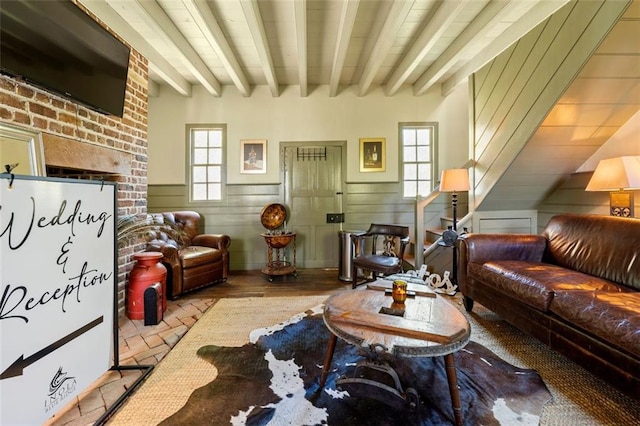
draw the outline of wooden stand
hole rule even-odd
[[[267,264],[261,271],[264,275],[269,275],[269,281],[273,281],[274,276],[288,275],[292,274],[296,276],[296,233],[288,233],[279,235],[262,234],[267,244]],[[292,251],[292,261],[286,261],[286,250]]]

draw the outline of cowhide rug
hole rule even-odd
[[[396,409],[374,399],[352,397],[336,388],[336,379],[350,376],[356,363],[363,359],[355,346],[347,344],[339,339],[333,359],[332,370],[323,389],[318,386],[329,335],[320,312],[309,311],[277,326],[255,330],[251,336],[251,343],[238,347],[203,346],[198,351],[198,355],[216,367],[219,375],[210,383],[194,391],[183,408],[160,424],[166,425],[231,424],[262,425],[440,425],[453,424],[453,415],[443,358],[397,358],[392,366],[399,375],[403,388],[415,388],[420,398],[416,409]],[[550,394],[541,378],[534,370],[520,369],[505,362],[480,344],[472,341],[455,356],[465,425],[537,425],[542,407],[550,398]]]

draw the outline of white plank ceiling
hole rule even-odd
[[[393,96],[402,86],[410,86],[417,97],[435,86],[444,95],[568,2],[564,0],[77,0],[149,60],[151,97],[156,93],[159,85],[166,85],[185,96],[190,96],[193,86],[200,85],[215,97],[234,90],[249,98],[256,86],[265,86],[275,98],[287,87],[294,87],[303,98],[322,85],[327,85],[329,96],[337,96],[348,87],[363,97],[380,86],[388,96]],[[486,210],[526,209],[534,208],[584,162],[640,108],[640,0],[635,0],[623,18],[550,113],[540,128],[476,207]]]
[[[566,0],[213,0],[78,0],[149,60],[152,95],[156,84],[166,84],[187,97],[194,85],[203,85],[213,96],[222,96],[224,88],[232,88],[249,97],[255,86],[267,86],[274,97],[278,96],[285,86],[297,86],[301,96],[306,96],[319,85],[329,85],[329,96],[337,96],[346,86],[356,86],[358,95],[366,96],[372,88],[383,86],[386,95],[393,96],[402,86],[411,85],[416,96],[438,84],[445,93],[565,4]]]

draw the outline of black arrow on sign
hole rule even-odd
[[[82,327],[26,358],[22,355],[3,372],[0,375],[0,380],[22,375],[25,368],[51,353],[76,338],[103,322],[103,316],[101,316]]]

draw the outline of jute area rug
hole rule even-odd
[[[278,324],[319,305],[326,300],[326,296],[308,297],[221,299],[201,318],[155,369],[153,373],[108,423],[112,425],[157,425],[180,412],[195,390],[205,388],[218,377],[218,370],[212,366],[211,359],[197,355],[198,350],[204,347],[241,347],[249,342],[252,331],[264,327]],[[481,306],[476,304],[473,315],[467,315],[472,327],[472,341],[477,342],[489,349],[504,360],[520,368],[536,370],[541,375],[553,398],[544,405],[538,423],[545,425],[640,425],[640,405],[594,377],[584,370],[540,343],[515,329]],[[459,296],[449,300],[462,310]],[[228,392],[234,392],[234,385],[226,388]],[[377,424],[373,421],[367,424]]]

